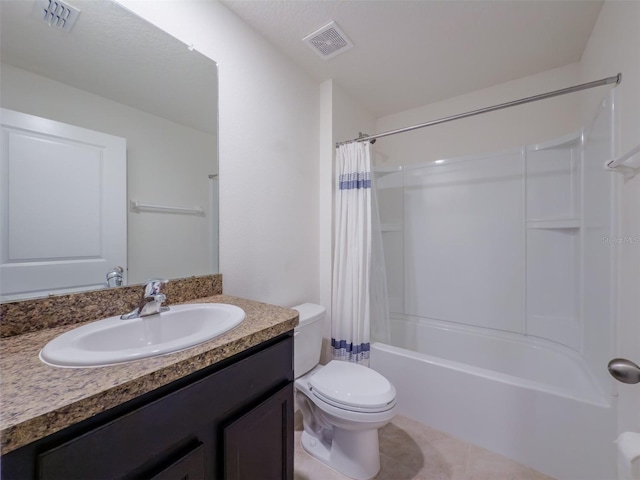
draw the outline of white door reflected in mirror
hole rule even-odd
[[[119,137],[39,117],[1,108],[2,138],[5,146],[2,150],[1,163],[3,184],[0,213],[2,228],[0,263],[0,289],[2,301],[52,293],[64,293],[106,286],[105,275],[113,265],[123,266],[123,277],[126,271],[127,258],[126,211],[126,139]]]

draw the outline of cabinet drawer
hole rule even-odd
[[[204,448],[200,442],[197,446],[165,468],[158,473],[149,478],[152,480],[205,480],[205,471]]]

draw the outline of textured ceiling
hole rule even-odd
[[[221,0],[227,6],[315,79],[321,81],[332,78],[353,97],[358,100],[376,116],[391,114],[579,61],[602,5],[602,0],[491,0],[458,1],[402,0]],[[335,21],[355,45],[353,49],[328,60],[323,60],[302,41],[303,37],[331,21]]]
[[[14,1],[1,0],[0,35],[1,58],[3,62],[176,122],[208,132],[217,132],[217,103],[217,67],[215,63],[197,51],[189,51],[185,44],[113,2],[89,0],[71,0],[71,4],[80,9],[81,13],[73,29],[68,33],[51,27],[39,17],[33,1],[28,0]]]

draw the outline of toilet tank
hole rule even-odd
[[[319,364],[321,352],[323,321],[326,311],[324,307],[320,305],[309,303],[291,307],[299,312],[299,324],[294,331],[294,372],[295,378],[300,377]]]

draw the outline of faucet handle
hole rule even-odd
[[[138,307],[132,311],[119,317],[122,319],[131,319],[149,316],[170,310],[168,306],[162,306],[162,304],[166,299],[166,295],[161,292],[162,288],[169,282],[165,279],[151,279],[146,282],[143,294]]]
[[[168,279],[158,279],[157,278],[148,280],[145,286],[144,293],[144,298],[151,298],[158,295],[166,284],[168,283]]]

